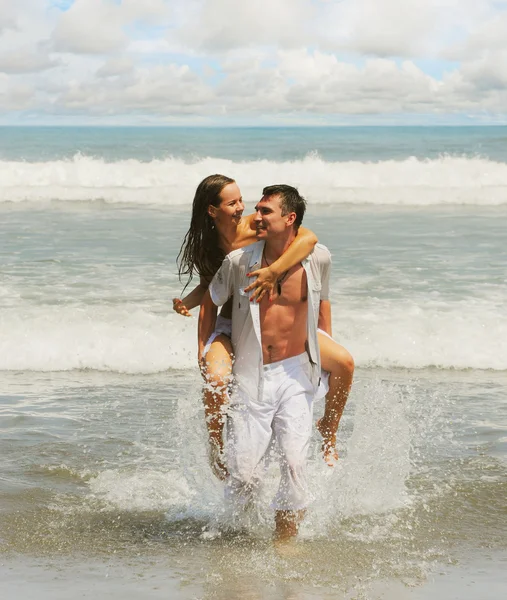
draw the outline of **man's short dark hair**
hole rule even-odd
[[[296,188],[285,184],[266,186],[263,190],[263,196],[273,196],[278,195],[280,198],[280,204],[282,211],[282,217],[292,212],[296,213],[295,225],[297,229],[302,223],[306,208],[306,200],[301,196]]]

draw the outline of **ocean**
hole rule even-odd
[[[0,591],[3,598],[133,598],[313,600],[318,599],[501,599],[507,583],[507,127],[193,128],[17,128],[0,128]],[[189,223],[191,201],[198,181],[215,171],[236,178],[249,213],[267,184],[296,184],[309,203],[304,222],[333,253],[331,293],[334,338],[352,352],[358,369],[338,435],[339,463],[327,469],[319,455],[319,438],[314,434],[309,461],[313,499],[294,556],[278,555],[272,545],[273,515],[269,506],[278,471],[272,464],[259,505],[238,527],[230,528],[221,486],[207,466],[200,377],[196,364],[197,313],[189,320],[172,312],[172,298],[181,295],[185,283],[177,280],[176,257]]]

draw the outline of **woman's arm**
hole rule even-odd
[[[204,349],[207,342],[215,328],[217,313],[217,307],[212,301],[208,290],[206,290],[203,299],[200,310],[198,326],[198,361],[202,368],[202,361]]]
[[[267,292],[271,298],[274,287],[278,279],[282,274],[302,261],[311,253],[318,240],[317,236],[310,230],[303,227],[299,227],[296,237],[289,247],[280,258],[275,261],[268,267],[254,271],[248,274],[249,277],[257,277],[244,291],[247,292],[255,289],[252,296],[258,303]]]
[[[173,298],[173,308],[179,315],[190,317],[191,315],[189,311],[197,306],[201,304],[203,297],[209,286],[209,280],[201,276],[200,282],[185,298],[181,299],[177,298]]]

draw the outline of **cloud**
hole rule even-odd
[[[124,0],[120,3],[116,3],[109,0],[75,0],[71,7],[61,14],[52,35],[52,40],[56,51],[89,54],[105,54],[122,50],[129,44],[130,40],[126,31],[127,26],[137,22],[141,23],[161,25],[169,14],[169,5],[162,0]]]
[[[207,107],[213,97],[211,89],[203,84],[197,75],[191,72],[187,66],[170,65],[149,68],[139,68],[129,74],[110,79],[91,80],[86,82],[71,82],[56,99],[56,104],[67,111],[72,110],[94,114],[123,114],[131,112],[138,113],[144,111],[150,114],[164,115],[175,114],[198,114],[208,112]]]
[[[2,77],[3,114],[30,106],[31,114],[52,114],[108,116],[113,115],[137,115],[156,118],[210,117],[228,115],[256,121],[259,117],[311,119],[314,114],[320,121],[332,115],[467,114],[497,113],[507,115],[507,0],[382,0],[264,0],[242,4],[232,0],[64,0],[0,0],[0,70],[10,77]]]
[[[10,0],[0,0],[0,34],[7,30],[12,29],[16,29],[17,25],[17,15],[16,4]]]
[[[322,33],[320,47],[324,49],[346,50],[361,54],[384,57],[389,56],[412,57],[428,50],[438,22],[439,12],[438,6],[442,1],[432,0],[423,3],[418,0],[355,0],[345,0],[341,2],[332,1],[328,3],[319,21],[319,29]]]
[[[188,20],[177,35],[178,39],[184,44],[198,50],[219,53],[240,48],[255,46],[274,46],[291,47],[298,46],[309,40],[304,24],[313,17],[314,11],[312,3],[306,0],[256,0],[256,2],[239,2],[235,0],[203,0],[188,16]]]
[[[102,0],[76,0],[69,10],[62,13],[52,34],[52,40],[55,50],[62,52],[93,54],[105,54],[123,49],[128,43],[128,38],[123,28],[126,23],[121,6]]]
[[[461,70],[463,77],[475,86],[479,90],[486,93],[489,91],[503,90],[507,90],[507,49],[498,51],[488,51],[476,60],[470,61],[465,64]]]
[[[97,71],[97,77],[109,77],[122,75],[126,75],[132,73],[134,68],[134,63],[132,59],[128,57],[113,57],[106,61]]]
[[[12,80],[9,76],[0,73],[0,109],[7,111],[17,111],[27,109],[32,106],[35,93],[35,90],[31,86],[14,82]]]
[[[26,46],[21,48],[17,48],[11,52],[0,54],[0,72],[12,74],[19,73],[32,73],[42,71],[53,68],[61,64],[60,60],[50,57],[46,50],[40,47],[34,47]]]
[[[493,51],[498,51],[507,50],[507,11],[502,13],[491,15],[481,23],[481,22],[476,23],[464,40],[452,45],[444,51],[443,56],[456,60],[473,60],[485,53],[489,53]],[[506,8],[507,10],[507,3],[505,3]]]
[[[411,111],[424,105],[433,105],[441,84],[418,69],[412,61],[406,61],[398,66],[395,61],[384,59],[368,59],[362,67],[338,60],[334,55],[315,51],[311,53],[305,50],[280,51],[276,67],[266,72],[258,63],[241,64],[241,68],[229,71],[225,80],[217,90],[219,96],[228,98],[229,111],[254,111],[258,114],[270,110],[289,113],[344,114],[364,114]]]

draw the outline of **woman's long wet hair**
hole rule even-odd
[[[219,247],[218,235],[212,218],[208,213],[209,204],[218,207],[221,201],[220,195],[225,186],[236,181],[224,175],[216,174],[207,177],[198,185],[193,202],[191,222],[177,257],[178,273],[181,282],[183,276],[189,276],[185,289],[192,279],[194,274],[211,279],[219,268],[225,256],[224,252]]]

